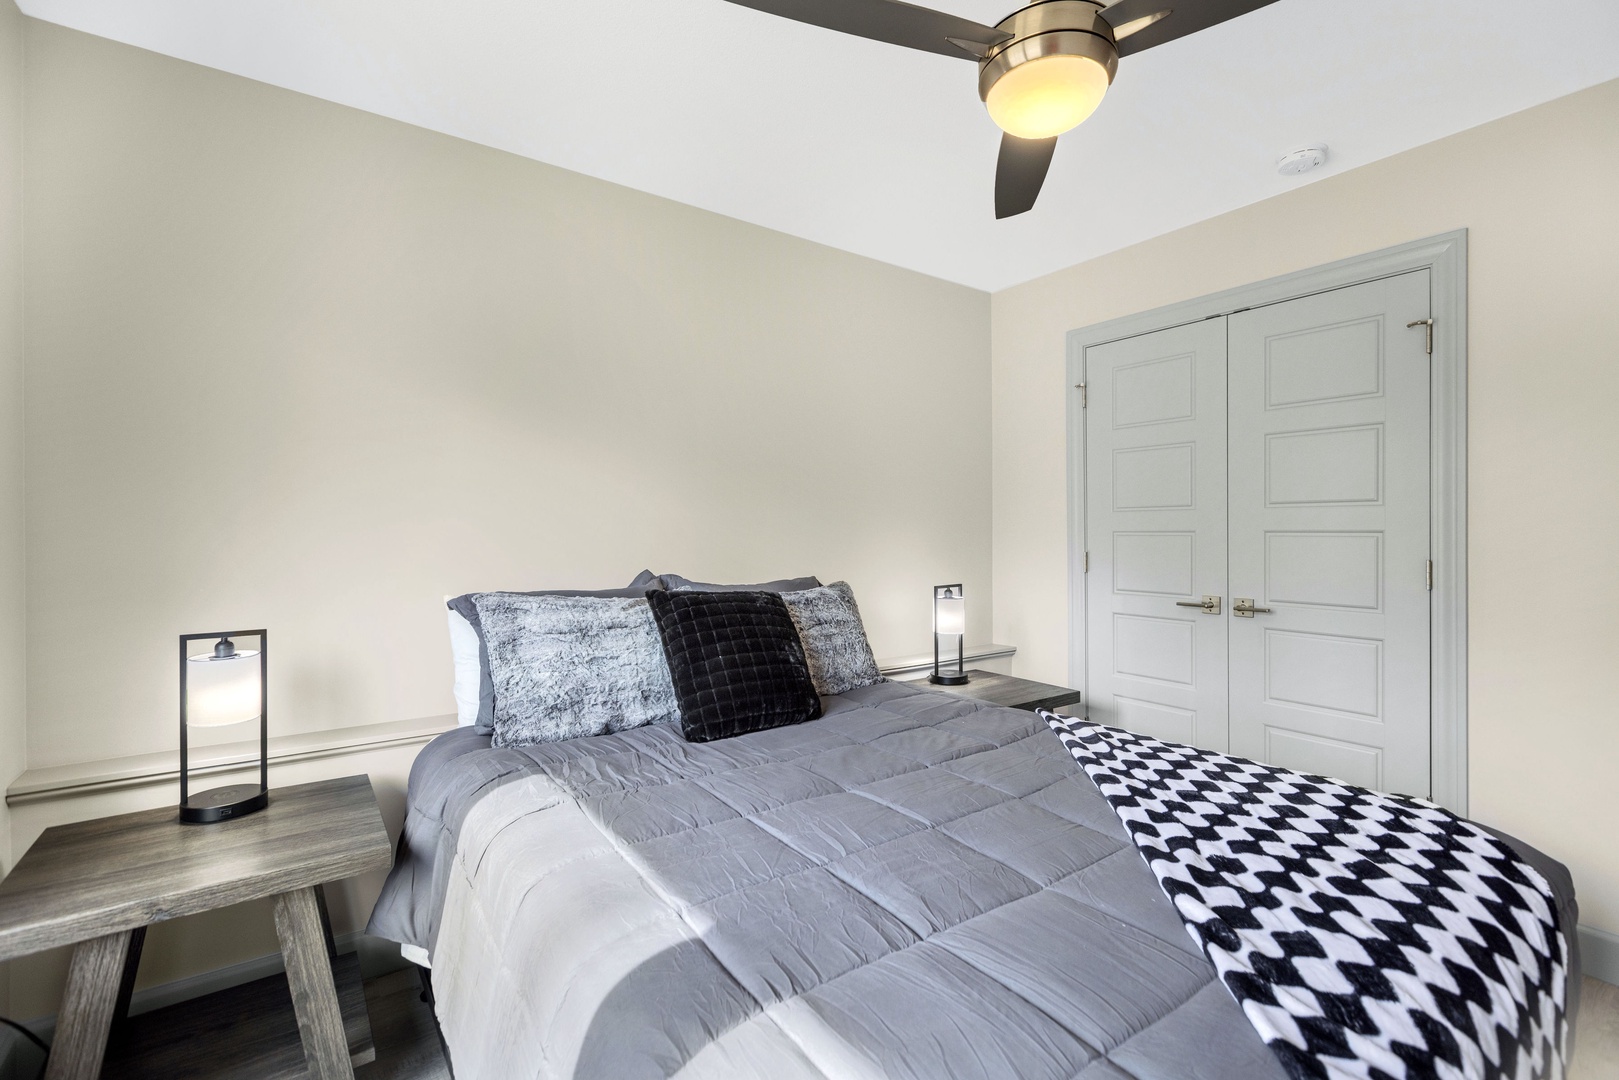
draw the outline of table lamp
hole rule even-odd
[[[257,630],[185,635],[180,636],[180,821],[189,824],[216,823],[262,810],[268,803],[267,705],[267,630]],[[189,791],[188,760],[188,728],[193,727],[218,727],[255,721],[259,722],[259,783],[221,786],[192,795]],[[235,638],[257,638],[258,650],[237,650]],[[211,650],[191,654],[191,642],[212,641]]]
[[[965,609],[962,584],[934,586],[934,667],[929,682],[942,685],[961,685],[970,682],[964,666]],[[940,638],[954,636],[957,655],[953,671],[947,668],[941,668]]]

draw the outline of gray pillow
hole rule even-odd
[[[494,747],[522,746],[600,734],[679,719],[678,707],[662,644],[646,598],[497,593],[471,595],[483,628],[495,690]]]
[[[880,682],[882,677],[867,639],[852,591],[844,581],[827,586],[783,593],[782,597],[798,631],[812,680],[819,695],[832,695]]]
[[[741,584],[733,585],[698,582],[687,579],[679,575],[665,574],[658,579],[666,591],[731,592],[740,591],[786,593],[820,587],[821,583],[816,576],[784,579],[758,584]]]
[[[477,607],[473,600],[473,596],[493,594],[464,594],[447,601],[447,607],[464,617],[478,636],[480,673],[479,708],[475,729],[479,734],[488,735],[494,731],[495,705],[495,691],[491,677],[489,656]],[[663,588],[659,578],[647,570],[643,570],[627,588],[614,590],[551,590],[511,593],[507,595],[630,598],[643,598],[646,590]]]

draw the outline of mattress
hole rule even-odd
[[[428,951],[439,1017],[457,1075],[469,1077],[757,1077],[810,1080],[879,1077],[1099,1080],[1282,1080],[1284,1074],[1198,950],[1105,800],[1037,716],[891,681],[827,699],[821,720],[711,743],[689,744],[670,726],[499,751],[467,728],[448,733],[425,748],[413,770],[400,852],[367,931]],[[1554,884],[1571,938],[1577,915],[1567,869],[1508,838]]]

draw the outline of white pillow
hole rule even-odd
[[[481,671],[479,638],[476,632],[462,615],[453,610],[448,610],[448,625],[454,668],[453,692],[457,705],[458,725],[471,726],[475,724],[479,715]],[[445,596],[446,603],[452,597]]]

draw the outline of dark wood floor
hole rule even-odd
[[[442,1052],[430,1007],[420,1000],[421,988],[413,968],[372,979],[365,984],[365,994],[376,1051],[375,1061],[356,1069],[356,1080],[451,1080]],[[210,1046],[205,1058],[207,1072],[190,1074],[212,1080],[261,1080],[256,1070],[233,1060],[228,1048]],[[20,1041],[6,1060],[0,1060],[0,1080],[35,1080],[42,1070],[44,1056]],[[130,1071],[111,1061],[103,1071],[103,1080],[119,1080]],[[191,1056],[189,1065],[197,1067],[197,1057]]]
[[[413,968],[375,978],[366,984],[366,997],[377,1056],[375,1061],[356,1070],[356,1080],[449,1080],[450,1073],[443,1056],[430,1007],[420,1000],[420,986]]]

